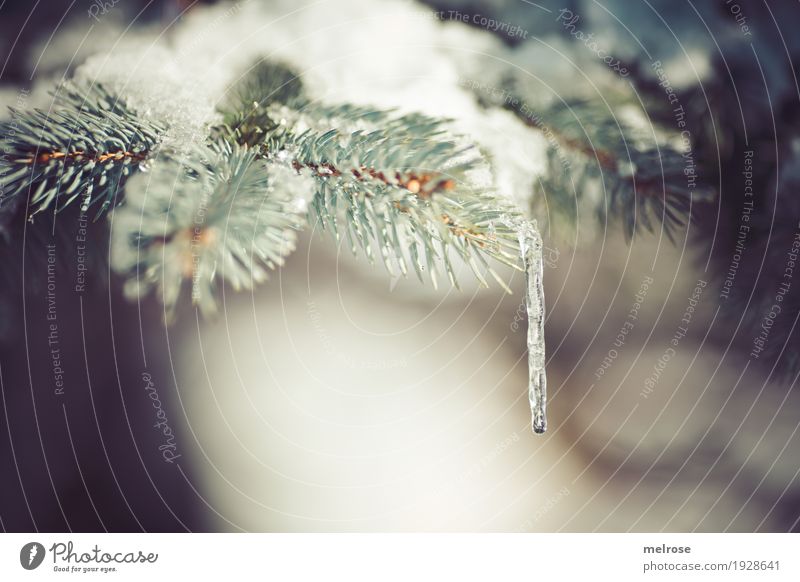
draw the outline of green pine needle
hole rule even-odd
[[[159,141],[162,129],[155,124],[144,122],[100,87],[96,86],[83,94],[73,87],[67,87],[55,98],[53,111],[20,111],[12,109],[12,120],[0,124],[0,133],[6,137],[6,154],[0,164],[0,186],[5,196],[22,196],[28,198],[31,215],[55,206],[56,212],[79,199],[84,209],[100,203],[99,215],[111,204],[129,176],[145,162]]]

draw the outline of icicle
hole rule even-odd
[[[540,434],[546,432],[546,385],[544,327],[545,311],[543,287],[543,277],[542,240],[537,228],[535,221],[517,223],[516,228],[519,239],[520,253],[525,271],[526,286],[525,299],[528,322],[527,344],[528,350],[529,382],[529,400],[532,419],[532,428],[534,433]]]

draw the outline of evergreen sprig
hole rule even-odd
[[[129,185],[125,204],[112,215],[112,263],[114,269],[127,277],[125,291],[131,298],[137,298],[155,288],[166,308],[167,319],[171,318],[186,284],[191,285],[191,301],[207,316],[216,312],[215,284],[218,279],[226,280],[235,290],[250,289],[267,278],[267,269],[274,269],[283,264],[285,256],[295,248],[296,230],[302,225],[304,208],[298,201],[303,199],[305,186],[292,172],[280,167],[272,168],[250,148],[222,141],[206,147],[195,147],[179,155],[163,151],[153,162],[153,171],[135,177]]]
[[[164,128],[143,120],[120,100],[97,85],[86,89],[67,84],[58,91],[54,111],[13,112],[14,133],[2,186],[17,199],[26,199],[35,213],[52,207],[56,212],[80,198],[82,211],[100,202],[99,215],[115,201],[124,202],[112,215],[111,259],[114,270],[126,277],[126,295],[138,298],[155,289],[171,318],[188,281],[193,302],[206,314],[214,313],[217,282],[223,279],[235,289],[250,289],[294,249],[295,231],[307,222],[306,211],[338,240],[346,237],[354,254],[360,247],[372,261],[379,254],[389,272],[414,270],[421,281],[427,276],[437,286],[440,264],[452,284],[458,285],[452,258],[461,258],[484,286],[486,272],[507,288],[490,263],[490,259],[518,269],[520,212],[486,186],[489,165],[475,148],[450,132],[448,120],[353,105],[322,105],[309,100],[298,75],[281,64],[262,60],[233,87],[221,104],[222,124],[211,129],[206,145],[160,145]],[[149,169],[126,184],[128,178],[145,164]]]
[[[469,265],[481,283],[486,285],[483,269],[506,286],[485,258],[491,258],[515,267],[518,251],[516,234],[508,222],[518,211],[486,189],[474,186],[470,173],[476,171],[483,161],[472,148],[461,148],[453,141],[440,140],[440,123],[434,122],[418,123],[421,118],[415,117],[406,123],[396,122],[406,129],[397,133],[355,131],[345,135],[334,128],[321,134],[307,131],[297,136],[286,131],[267,140],[263,147],[267,158],[290,164],[297,172],[309,175],[319,184],[311,206],[321,226],[330,230],[339,241],[343,230],[354,254],[360,246],[369,259],[373,258],[373,245],[377,248],[389,273],[394,271],[393,264],[405,275],[411,266],[422,281],[424,271],[437,286],[437,264],[442,264],[452,284],[458,286],[450,256],[451,249]]]
[[[223,119],[223,124],[213,130],[216,135],[235,141],[242,145],[254,146],[262,142],[272,132],[281,127],[280,112],[275,111],[273,104],[280,104],[290,106],[296,110],[302,110],[307,104],[301,78],[283,63],[264,60],[259,60],[228,91],[219,108]]]
[[[659,128],[633,127],[623,115],[616,115],[595,103],[580,101],[554,107],[545,114],[545,123],[558,131],[558,143],[576,163],[569,168],[570,179],[577,185],[576,192],[584,192],[587,180],[598,179],[603,191],[595,208],[599,218],[604,221],[613,216],[620,216],[628,240],[641,227],[653,233],[655,225],[660,225],[671,239],[676,228],[684,225],[689,218],[692,203],[707,202],[713,198],[713,192],[700,181],[690,142],[675,133]],[[562,187],[566,168],[562,161],[556,165],[551,155],[550,187]]]
[[[617,103],[613,105],[618,111],[609,110],[609,103],[585,101],[560,102],[536,112],[518,105],[526,102],[522,97],[489,104],[501,106],[514,112],[525,124],[542,132],[548,142],[547,171],[536,186],[537,194],[532,197],[535,213],[558,222],[558,230],[575,225],[583,212],[594,214],[603,223],[618,216],[621,221],[626,238],[630,240],[637,231],[643,228],[651,232],[660,227],[671,240],[676,228],[686,224],[690,217],[692,204],[713,201],[714,191],[704,180],[692,149],[691,141],[674,130],[644,122],[641,126],[631,123],[627,115],[617,113],[637,107],[635,103]]]
[[[214,132],[248,146],[258,145],[264,157],[315,179],[317,189],[310,208],[319,224],[340,240],[343,232],[354,254],[360,247],[371,261],[378,251],[389,273],[397,268],[404,276],[412,268],[422,281],[426,272],[435,287],[438,282],[437,265],[442,264],[451,284],[458,285],[450,256],[451,250],[467,263],[484,286],[486,271],[506,289],[505,283],[488,263],[487,257],[517,268],[518,250],[517,234],[510,225],[520,216],[516,209],[486,188],[475,186],[472,175],[486,163],[473,147],[459,145],[448,129],[448,120],[350,104],[326,105],[311,102],[305,95],[300,76],[280,64],[260,62],[229,93],[233,96],[221,107],[225,124]]]
[[[99,215],[111,204],[131,173],[147,160],[158,143],[163,127],[141,120],[118,99],[112,96],[99,86],[83,91],[73,86],[67,86],[55,94],[53,110],[49,111],[38,110],[28,111],[11,110],[12,120],[0,123],[0,132],[5,138],[5,154],[0,162],[0,184],[4,197],[27,197],[32,215],[55,205],[56,212],[79,198],[84,209],[100,203]]]

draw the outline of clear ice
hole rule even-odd
[[[542,240],[535,223],[526,221],[516,226],[519,239],[520,253],[525,271],[525,300],[528,323],[527,341],[529,376],[529,401],[532,419],[532,431],[540,435],[546,431],[546,386],[544,329],[545,311],[543,285],[543,275]]]

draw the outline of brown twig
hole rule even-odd
[[[362,182],[371,179],[378,181],[390,186],[404,188],[413,194],[421,198],[426,199],[440,192],[453,190],[455,186],[454,180],[445,178],[438,179],[436,174],[418,174],[411,172],[404,176],[397,171],[393,179],[387,177],[385,172],[362,166],[356,169],[352,167],[349,171],[358,181]],[[328,163],[317,164],[312,162],[304,163],[294,160],[291,165],[298,172],[304,168],[309,168],[319,177],[331,176],[336,177],[341,176],[342,172],[332,164]],[[432,185],[426,188],[428,184]]]
[[[360,182],[372,179],[389,186],[404,188],[417,197],[423,199],[429,199],[436,193],[454,190],[455,182],[448,178],[441,178],[436,174],[427,173],[419,174],[411,172],[404,176],[400,172],[396,172],[393,179],[388,178],[384,172],[362,166],[357,169],[349,169],[350,173]],[[444,214],[441,217],[442,222],[447,225],[453,234],[475,242],[482,247],[486,245],[490,237],[475,230],[460,226],[448,215]],[[331,163],[303,163],[295,159],[292,163],[292,167],[298,172],[304,168],[309,168],[319,177],[339,177],[343,173]],[[402,206],[398,201],[393,205],[402,212],[407,213],[409,209]]]
[[[54,152],[42,152],[35,156],[32,155],[19,161],[25,164],[44,164],[48,163],[52,160],[66,159],[71,160],[83,160],[101,163],[111,160],[119,161],[126,159],[131,159],[135,161],[143,161],[147,156],[147,152],[131,152],[125,151],[88,153],[84,151],[64,152],[52,151]]]

